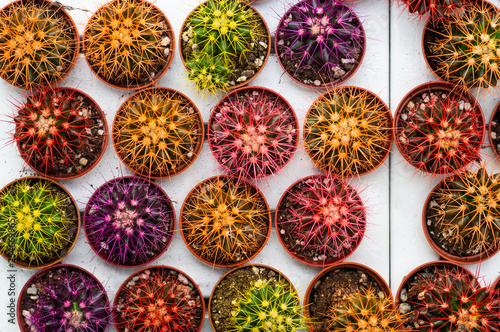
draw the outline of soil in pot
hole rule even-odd
[[[285,71],[291,78],[303,85],[315,87],[323,87],[341,83],[351,77],[360,65],[366,48],[366,37],[360,20],[354,12],[346,5],[341,2],[336,2],[321,0],[303,0],[291,7],[279,22],[276,34],[276,48],[278,60]]]
[[[286,249],[296,258],[308,264],[321,266],[328,265],[341,261],[352,253],[357,247],[364,236],[366,225],[366,211],[362,200],[358,194],[357,190],[338,177],[315,175],[300,180],[287,189],[280,201],[277,208],[276,226],[279,239]]]
[[[164,191],[157,185],[145,179],[137,177],[120,177],[107,182],[94,192],[87,205],[84,217],[84,230],[89,243],[94,251],[102,258],[111,263],[126,266],[135,266],[145,264],[159,257],[168,247],[172,240],[175,224],[175,215],[173,206],[171,201]]]
[[[105,289],[97,279],[86,271],[71,265],[57,265],[48,269],[40,271],[31,278],[22,290],[18,303],[18,322],[23,332],[34,331],[87,331],[104,332],[108,324],[111,311]]]
[[[212,113],[209,123],[208,138],[212,153],[225,171],[240,178],[251,179],[262,178],[279,171],[292,158],[298,143],[298,121],[292,108],[284,98],[275,92],[264,88],[249,87],[238,89],[225,96],[218,104]]]
[[[54,182],[42,178],[26,177],[15,181],[4,187],[0,193],[0,242],[0,248],[2,256],[17,265],[30,268],[38,268],[54,264],[59,261],[69,253],[75,244],[78,236],[80,224],[79,215],[76,204],[67,191],[61,186]]]
[[[92,169],[100,159],[106,147],[108,130],[104,114],[92,98],[78,90],[67,88],[57,88],[52,90],[44,90],[29,96],[17,105],[13,121],[16,126],[13,138],[16,142],[21,155],[28,165],[38,172],[48,177],[56,179],[67,179],[83,175]]]
[[[141,270],[133,274],[122,284],[115,297],[114,304],[114,321],[118,332],[135,331],[149,331],[153,332],[170,331],[197,332],[201,330],[203,323],[205,311],[204,302],[202,295],[196,284],[186,275],[178,270],[164,266],[153,266]]]

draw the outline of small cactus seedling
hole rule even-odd
[[[490,175],[482,168],[475,172],[466,172],[452,176],[444,180],[431,194],[426,207],[426,217],[427,227],[432,238],[439,247],[455,256],[489,255],[490,251],[498,247],[500,239],[500,182],[500,174]]]
[[[484,118],[478,104],[464,95],[430,88],[424,92],[416,95],[410,100],[404,99],[406,104],[396,113],[396,143],[401,153],[409,163],[425,173],[440,174],[457,172],[472,162],[478,161],[485,134]]]
[[[150,88],[136,93],[129,97],[121,106],[115,117],[113,125],[113,139],[115,150],[124,163],[136,173],[153,178],[158,178],[172,176],[186,169],[196,158],[202,146],[204,129],[200,114],[193,103],[185,96],[177,91],[165,88]]]
[[[363,238],[366,226],[366,212],[363,203],[356,190],[343,180],[337,177],[317,175],[302,179],[290,187],[281,199],[277,209],[277,231],[281,241],[294,256],[313,265],[325,265],[340,261],[354,251]]]
[[[22,309],[21,325],[25,331],[42,332],[53,332],[57,331],[74,332],[104,332],[109,322],[111,311],[105,289],[97,279],[87,272],[75,266],[69,265],[57,265],[47,270],[44,270],[33,276],[27,284],[21,295],[18,306]]]
[[[304,126],[304,140],[307,152],[317,165],[330,173],[346,176],[356,176],[370,171],[378,166],[388,155],[392,141],[391,122],[391,115],[386,105],[375,95],[368,91],[354,87],[339,87],[325,93],[316,100],[307,113]]]
[[[147,86],[160,77],[168,68],[173,57],[174,43],[174,35],[169,22],[163,13],[155,6],[145,0],[114,0],[101,7],[90,19],[84,32],[84,53],[90,67],[98,77],[116,87],[128,89]]]
[[[224,62],[222,58],[218,57],[214,57],[198,52],[196,52],[190,60],[186,64],[189,70],[188,75],[188,79],[194,82],[199,90],[206,91],[211,93],[219,90],[223,90],[227,89],[229,85],[228,78],[231,72],[231,66]]]
[[[431,21],[435,22],[440,21],[454,17],[460,17],[465,12],[465,7],[471,4],[473,0],[394,0],[404,6],[409,12],[420,18],[425,15],[429,15]]]
[[[129,266],[139,265],[147,263],[161,255],[168,247],[171,241],[175,225],[175,215],[171,201],[164,191],[157,185],[145,179],[137,177],[123,177],[113,179],[97,189],[88,202],[84,218],[84,227],[89,243],[97,253],[111,263]]]
[[[79,230],[78,212],[75,203],[66,191],[57,184],[51,181],[39,178],[22,178],[4,187],[0,193],[0,253],[13,262],[22,266],[35,267],[56,262],[69,252],[76,241]]]
[[[282,281],[263,280],[259,279],[238,297],[233,303],[236,303],[232,312],[232,325],[228,332],[281,331],[297,332],[305,327],[304,319],[301,312],[302,311],[297,294],[289,284]]]
[[[395,332],[401,331],[402,324],[403,320],[400,314],[394,308],[394,303],[392,299],[386,297],[382,298],[378,297],[373,289],[369,288],[368,289],[354,293],[347,299],[333,308],[328,315],[331,320],[331,325],[327,332],[341,331],[346,332],[365,332],[372,331]]]
[[[204,300],[198,288],[191,279],[177,270],[161,266],[156,266],[141,270],[135,273],[122,284],[116,296],[114,310],[114,319],[118,332],[131,331],[166,332],[198,332],[203,323],[204,315]]]
[[[243,88],[233,92],[222,99],[212,114],[209,124],[208,138],[212,152],[225,171],[239,178],[261,178],[278,171],[291,159],[298,143],[298,122],[290,105],[279,95],[269,90],[254,88]]]
[[[228,176],[218,176],[207,179],[193,189],[184,202],[181,212],[181,226],[182,235],[191,251],[198,257],[205,261],[215,265],[232,266],[245,262],[258,253],[265,243],[270,231],[270,212],[266,200],[259,190],[250,183],[243,179],[239,180]]]
[[[66,88],[57,88],[50,90],[43,90],[33,95],[29,95],[26,99],[17,105],[13,119],[16,127],[13,137],[24,160],[39,173],[56,179],[85,174],[95,165],[105,149],[107,140],[106,135],[107,130],[104,114],[91,98],[77,90]]]
[[[424,35],[424,54],[432,70],[443,80],[468,88],[488,88],[496,86],[500,75],[500,54],[497,50],[497,46],[500,42],[500,14],[497,9],[486,3],[481,2],[467,7],[464,14],[458,17],[453,17],[435,24],[428,22]]]
[[[360,20],[356,15],[343,1],[319,0],[302,0],[289,9],[279,23],[276,34],[278,58],[286,72],[293,77],[303,83],[318,86],[324,83],[339,83],[343,81],[355,71],[359,65],[365,46],[365,35]],[[304,79],[311,75],[318,78],[316,80]]]

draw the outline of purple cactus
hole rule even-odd
[[[88,202],[84,217],[84,229],[90,245],[101,257],[114,264],[133,266],[145,264],[156,258],[167,249],[171,241],[175,225],[175,216],[173,206],[168,196],[159,186],[145,179],[138,177],[120,177],[107,182],[94,193]]]
[[[105,290],[98,280],[87,272],[75,266],[67,265],[57,265],[46,270],[38,272],[29,282],[26,286],[26,291],[22,293],[19,302],[22,312],[22,319],[27,330],[34,332],[100,332],[104,331],[109,321],[111,311]]]

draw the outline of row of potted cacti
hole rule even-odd
[[[274,268],[263,265],[243,265],[228,272],[219,279],[212,291],[208,304],[209,321],[214,331],[299,331],[305,328],[315,332],[334,331],[454,331],[458,330],[481,331],[498,331],[500,306],[499,280],[489,287],[467,270],[457,265],[440,261],[423,264],[408,274],[401,283],[394,302],[390,289],[381,276],[367,266],[355,263],[341,263],[323,270],[309,283],[302,308],[296,289],[287,277]],[[60,326],[66,331],[104,331],[111,318],[118,332],[133,331],[172,331],[197,332],[201,330],[205,316],[205,301],[196,283],[182,271],[166,266],[149,266],[135,272],[123,282],[114,297],[113,305],[110,304],[104,286],[90,273],[74,265],[56,265],[34,274],[23,287],[17,304],[18,322],[22,331],[53,331]]]

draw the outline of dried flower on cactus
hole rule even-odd
[[[83,174],[90,170],[97,162],[106,146],[107,138],[106,139],[107,129],[104,115],[96,103],[80,91],[69,88],[58,88],[50,90],[43,90],[33,95],[27,96],[25,100],[17,104],[13,120],[16,127],[12,138],[17,144],[22,157],[28,164],[38,172],[54,178],[62,178],[76,174]]]
[[[87,205],[84,218],[84,227],[89,243],[93,249],[108,261],[112,263],[130,266],[148,263],[166,250],[171,241],[175,225],[175,215],[172,203],[164,191],[157,185],[145,179],[137,177],[121,177],[109,181],[94,192]]]
[[[165,88],[150,88],[136,93],[129,97],[121,106],[115,117],[113,125],[113,138],[114,146],[118,155],[127,166],[137,173],[149,177],[165,177],[174,175],[186,169],[196,158],[202,146],[204,129],[200,113],[192,102],[185,96],[177,91]]]
[[[240,264],[254,256],[264,245],[270,230],[270,212],[265,199],[259,190],[250,183],[243,179],[239,180],[228,176],[217,176],[208,179],[195,187],[186,199],[181,211],[181,226],[182,235],[188,244],[191,251],[204,260],[214,264],[229,266]]]
[[[321,85],[321,83],[337,83],[344,80],[358,67],[365,45],[365,35],[361,22],[354,12],[341,0],[303,0],[291,7],[280,21],[276,33],[278,58],[284,67],[287,73],[307,84]],[[310,76],[318,78],[316,83],[308,81]]]
[[[394,0],[404,6],[409,12],[420,18],[425,15],[429,15],[432,22],[440,21],[454,17],[460,17],[465,12],[465,7],[471,4],[472,0]]]
[[[190,278],[179,271],[166,267],[159,266],[145,269],[135,273],[123,283],[115,298],[115,322],[118,331],[138,331],[161,332],[165,331],[180,332],[198,332],[203,323],[204,305],[203,298],[198,288]]]
[[[0,193],[0,251],[3,256],[14,262],[33,267],[57,261],[68,252],[76,240],[79,229],[78,211],[74,202],[68,194],[55,182],[39,178],[22,178],[4,187]]]
[[[24,0],[11,3],[0,12],[0,76],[8,82],[23,89],[36,90],[54,85],[65,77],[73,67],[78,54],[78,43],[79,39],[76,27],[70,17],[61,7],[50,1],[42,0],[33,1]]]
[[[317,175],[308,177],[297,182],[288,189],[283,196],[277,208],[277,231],[281,241],[293,255],[314,265],[325,265],[340,261],[354,251],[363,238],[366,226],[366,212],[362,200],[355,189],[338,177]]]
[[[155,6],[145,0],[115,0],[105,4],[90,19],[86,27],[84,35],[84,53],[89,65],[99,78],[116,86],[127,88],[141,87],[149,84],[164,73],[167,69],[173,57],[174,41],[174,36],[171,26],[164,14]]]
[[[221,100],[213,112],[209,124],[208,138],[212,152],[224,170],[233,175],[243,178],[261,178],[278,171],[291,159],[298,143],[298,122],[290,105],[279,95],[269,90],[254,88],[243,88],[229,94]]]
[[[25,292],[21,294],[20,303],[22,314],[23,327],[28,331],[37,332],[52,332],[56,331],[75,332],[103,332],[108,324],[111,312],[105,290],[98,280],[87,272],[75,266],[69,265],[56,265],[48,270],[44,270],[35,275]]]
[[[500,192],[500,174],[490,175],[482,168],[475,172],[468,171],[449,177],[436,187],[428,202],[426,209],[427,226],[431,236],[439,247],[455,256],[470,256],[480,254],[486,254],[498,247],[500,239]]]
[[[316,100],[307,113],[304,126],[304,139],[307,152],[317,165],[330,173],[346,176],[355,176],[370,171],[379,165],[388,155],[392,141],[391,122],[391,115],[386,105],[375,95],[368,91],[354,87],[339,87],[325,93]]]
[[[396,143],[402,154],[409,163],[424,172],[435,174],[452,173],[460,170],[472,162],[479,160],[479,155],[485,135],[484,119],[479,106],[471,95],[462,94],[430,88],[424,92],[420,92],[410,99],[404,99],[406,104],[396,115]]]

